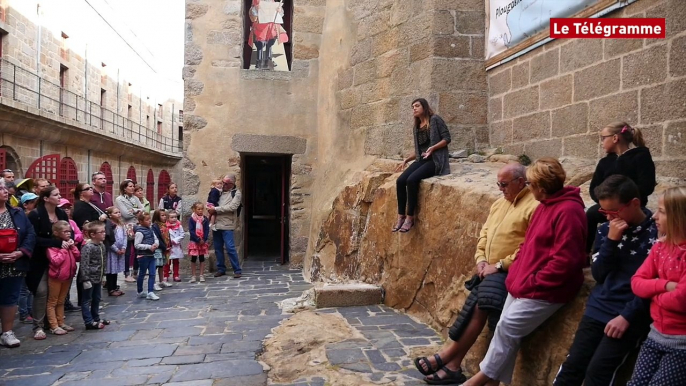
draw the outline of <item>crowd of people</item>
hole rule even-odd
[[[235,175],[226,175],[211,187],[207,205],[201,202],[193,203],[186,228],[182,221],[182,201],[175,183],[170,184],[157,209],[152,210],[140,186],[130,179],[122,181],[116,198],[106,191],[107,183],[104,173],[93,173],[90,183],[78,183],[71,192],[72,200],[63,198],[59,188],[44,179],[24,179],[15,183],[13,170],[3,170],[0,179],[0,319],[2,326],[1,345],[12,348],[21,344],[13,331],[17,310],[19,322],[33,325],[33,338],[40,341],[47,338],[46,332],[56,335],[64,335],[76,329],[65,322],[65,312],[80,310],[86,330],[100,330],[111,323],[99,313],[103,290],[112,298],[126,295],[118,283],[120,273],[126,282],[136,283],[138,297],[153,301],[158,300],[160,291],[182,280],[179,261],[186,255],[181,245],[189,229],[190,237],[187,253],[191,258],[190,283],[205,282],[204,262],[209,250],[210,220],[206,214],[212,216],[217,269],[214,277],[225,276],[224,247],[230,257],[235,279],[241,277],[240,265],[234,244],[233,233],[240,208],[241,192],[235,187]],[[69,293],[74,284],[76,288],[78,307],[72,304]],[[142,287],[147,274],[147,288]]]
[[[586,210],[578,187],[565,186],[566,174],[560,162],[552,158],[540,158],[527,168],[518,163],[508,164],[499,171],[496,184],[504,196],[493,203],[478,239],[475,274],[465,285],[470,293],[449,332],[450,342],[433,356],[415,358],[414,363],[428,384],[460,384],[466,386],[497,385],[511,382],[521,341],[547,320],[564,305],[575,299],[584,281],[583,269],[589,265],[595,282],[567,356],[555,377],[554,386],[612,385],[619,369],[635,349],[640,349],[629,386],[650,385],[673,386],[686,385],[686,256],[686,187],[672,187],[659,196],[657,212],[653,213],[645,207],[656,186],[655,166],[640,130],[624,122],[608,124],[599,133],[600,146],[607,153],[598,164],[590,185],[590,194],[596,204]],[[392,232],[409,232],[415,224],[420,180],[450,173],[446,147],[451,138],[442,119],[434,113],[423,98],[412,102],[415,122],[413,129],[415,152],[397,168],[403,172],[397,180],[398,216]],[[467,379],[462,370],[463,360],[487,323],[494,335],[477,374]]]

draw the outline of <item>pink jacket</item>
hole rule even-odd
[[[82,232],[74,221],[70,219],[69,222],[72,229],[74,233],[74,240],[77,245],[81,245],[84,239],[83,236]],[[77,259],[77,263],[79,261],[78,257]]]
[[[80,259],[80,253],[76,246],[72,245],[69,249],[57,248],[47,248],[49,263],[49,278],[65,281],[70,280],[76,275],[76,263],[77,259]]]
[[[661,333],[669,335],[686,335],[686,248],[686,244],[671,248],[662,242],[656,242],[652,248],[647,258],[632,278],[631,282],[633,293],[639,297],[651,300],[650,309],[655,328]],[[669,281],[678,283],[674,291],[668,292],[665,287]]]

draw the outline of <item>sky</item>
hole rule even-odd
[[[183,83],[181,77],[184,59],[184,34],[185,0],[100,0],[108,5],[117,12],[124,24],[128,26],[135,36],[151,54],[158,72],[171,81],[178,83],[180,95],[183,95]]]

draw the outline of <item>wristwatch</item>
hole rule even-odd
[[[495,268],[500,272],[504,272],[503,265],[502,261],[498,261],[495,265]]]

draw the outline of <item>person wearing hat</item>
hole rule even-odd
[[[23,208],[25,213],[28,215],[29,212],[36,208],[38,196],[36,194],[32,193],[28,192],[30,193],[25,193],[21,196],[20,203],[21,207]]]

